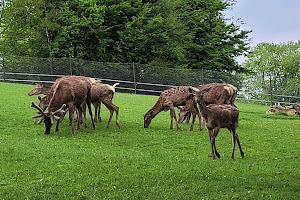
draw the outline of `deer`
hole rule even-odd
[[[193,96],[189,91],[190,86],[177,86],[172,88],[171,88],[162,92],[159,97],[159,98],[153,107],[149,110],[147,112],[144,116],[144,128],[148,128],[152,120],[156,115],[162,111],[166,111],[170,110],[171,123],[170,124],[170,129],[173,129],[173,119],[175,119],[176,124],[178,131],[180,128],[177,119],[175,111],[175,107],[187,105],[185,104],[192,104]]]
[[[79,113],[79,119],[77,122],[77,130],[80,130],[80,123],[82,116],[82,109],[80,105],[85,102],[87,104],[90,116],[92,121],[93,129],[95,129],[95,125],[93,119],[91,108],[91,83],[89,79],[85,77],[79,76],[64,76],[64,77],[57,79],[51,88],[52,93],[51,91],[47,96],[48,99],[50,99],[49,104],[46,112],[41,108],[32,102],[31,101],[31,106],[37,109],[39,113],[37,116],[33,116],[33,118],[37,118],[42,117],[41,121],[44,121],[45,127],[45,134],[50,134],[51,127],[55,120],[57,120],[57,124],[56,127],[55,132],[57,132],[62,117],[67,110],[69,111],[69,116],[71,128],[71,133],[73,134],[75,133],[73,125],[74,111],[74,107],[76,107]]]
[[[296,115],[300,114],[300,107],[297,103],[296,105],[295,103],[289,106],[281,106],[280,103],[275,103],[275,105],[272,105],[266,112],[266,114],[273,114],[277,112],[283,113],[287,115]]]
[[[212,152],[211,153],[212,159],[216,159],[216,157],[220,158],[220,154],[217,152],[215,141],[221,127],[222,128],[227,128],[232,135],[232,151],[231,158],[233,161],[234,157],[235,145],[238,144],[242,159],[244,157],[244,153],[242,150],[241,145],[238,134],[237,135],[236,129],[238,126],[238,122],[239,112],[238,108],[229,104],[225,104],[221,105],[215,104],[206,105],[204,96],[205,92],[207,92],[212,88],[207,88],[202,91],[198,90],[200,89],[190,88],[190,92],[194,94],[197,106],[201,112],[201,114],[205,121],[206,127],[207,128],[210,140]]]
[[[207,84],[198,86],[199,91],[207,90],[209,87],[210,89],[208,92],[204,93],[204,99],[207,105],[210,104],[230,104],[234,106],[236,106],[234,104],[237,94],[237,88],[230,84],[222,83],[209,83],[211,84]],[[186,105],[182,107],[180,107],[179,117],[178,118],[179,123],[182,123],[185,119],[188,122],[191,115],[191,107],[195,107],[195,105]],[[199,122],[200,132],[202,129],[203,120],[201,119],[201,115],[196,115],[195,111],[199,111],[196,109],[194,109],[194,113],[192,115],[192,122],[190,128],[192,132],[196,116],[200,116]]]
[[[111,86],[107,84],[99,83],[93,83],[92,86],[92,92],[91,103],[94,105],[95,111],[94,119],[95,123],[98,119],[101,123],[101,118],[100,113],[101,103],[102,103],[107,107],[110,112],[110,116],[107,124],[107,128],[109,128],[113,114],[115,111],[116,113],[116,124],[120,129],[119,120],[118,122],[119,107],[114,104],[113,104],[112,100],[115,92],[115,87],[120,84],[118,83],[117,83],[112,86]]]
[[[42,84],[38,83],[39,84],[36,84],[35,88],[28,93],[29,96],[38,95],[42,94],[46,95],[50,92],[51,86],[46,86]]]

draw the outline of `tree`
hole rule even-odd
[[[251,71],[253,76],[252,83],[248,84],[248,87],[254,87],[261,88],[262,93],[269,93],[271,92],[280,95],[300,96],[300,41],[297,42],[292,42],[277,44],[261,43],[255,47],[253,51],[249,56],[245,63],[245,67]]]
[[[242,71],[246,70],[236,63],[235,58],[240,55],[248,53],[247,37],[248,31],[240,30],[239,26],[232,24],[227,24],[221,12],[232,5],[226,1],[220,0],[135,0],[68,0],[64,1],[54,0],[34,0],[30,1],[18,0],[12,0],[3,11],[3,19],[1,19],[0,38],[0,51],[6,54],[27,56],[46,57],[71,57],[96,61],[109,62],[134,62],[164,67],[187,68],[199,69],[203,68],[221,71]]]
[[[120,55],[118,59],[128,62],[136,62],[140,63],[166,67],[183,67],[184,65],[185,47],[190,40],[190,36],[176,11],[179,5],[178,1],[170,0],[159,0],[152,4],[148,3],[143,5],[141,12],[136,16],[132,18],[132,21],[128,22],[124,32],[120,32],[121,40],[118,45],[119,55]]]
[[[180,11],[182,18],[188,29],[188,32],[192,34],[192,40],[187,47],[186,56],[188,68],[199,69],[203,68],[221,71],[246,71],[244,68],[238,65],[236,58],[241,55],[246,55],[249,50],[249,42],[248,37],[249,31],[240,30],[239,26],[232,23],[227,24],[221,12],[233,5],[227,1],[217,0],[183,0]]]
[[[49,3],[47,1],[39,0],[26,1],[20,0],[15,0],[10,2],[4,9],[2,15],[0,33],[1,31],[1,39],[0,50],[6,54],[28,56],[45,57],[49,57],[49,49],[50,47],[56,32],[59,27],[55,20],[56,19],[56,15]]]

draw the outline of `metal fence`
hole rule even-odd
[[[238,96],[238,100],[243,101],[253,101],[265,104],[271,104],[274,102],[280,102],[286,104],[295,103],[295,99],[299,101],[300,97],[271,94],[260,94],[265,97],[261,99],[253,99],[252,96],[243,90],[243,83],[241,80],[245,80],[245,75],[236,73],[222,72],[208,70],[202,69],[198,70],[169,68],[164,68],[132,63],[115,63],[97,62],[71,58],[61,58],[57,59],[51,58],[41,58],[23,57],[11,56],[2,58],[1,64],[0,80],[5,81],[33,84],[38,82],[50,85],[59,77],[66,75],[76,75],[87,76],[99,79],[103,82],[109,84],[120,83],[120,85],[116,88],[118,92],[127,92],[141,94],[159,95],[164,90],[177,85],[186,85],[197,86],[201,84],[216,82],[222,83],[226,82],[237,86],[240,90]]]

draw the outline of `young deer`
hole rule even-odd
[[[42,94],[46,95],[50,92],[51,86],[46,86],[42,84],[38,83],[37,85],[36,83],[36,87],[28,93],[29,96]]]
[[[237,88],[230,84],[224,83],[212,83],[208,84],[201,85],[197,88],[201,91],[210,89],[208,90],[210,91],[205,92],[203,97],[205,101],[206,105],[211,104],[229,104],[234,105],[235,100],[237,95]],[[191,109],[193,109],[194,105],[186,105],[181,108],[180,107],[179,118],[179,122],[182,123],[185,119],[188,122],[190,118],[191,114],[192,114],[193,119],[189,130],[193,130],[196,115],[195,113],[191,113]],[[202,124],[201,126],[202,120],[200,115],[199,123],[200,129],[201,132],[202,128]]]
[[[222,128],[227,128],[232,135],[233,141],[232,148],[232,152],[231,159],[234,159],[234,154],[236,142],[238,143],[239,148],[242,158],[244,157],[244,153],[242,150],[238,135],[236,132],[236,128],[238,127],[239,110],[235,107],[231,105],[223,105],[211,104],[206,107],[205,101],[203,97],[205,92],[207,92],[211,89],[209,88],[201,92],[191,87],[190,92],[195,94],[195,100],[203,118],[204,118],[210,139],[211,146],[212,150],[211,154],[213,159],[216,159],[216,155],[219,159],[221,157],[216,148],[215,141],[221,127]]]
[[[112,103],[114,102],[112,102],[114,95],[115,91],[115,87],[120,84],[118,83],[117,83],[112,86],[108,85],[109,84],[98,83],[94,83],[93,82],[91,91],[92,93],[91,103],[94,105],[95,109],[94,121],[96,122],[98,118],[101,123],[101,118],[100,113],[101,103],[102,103],[108,108],[110,112],[110,116],[108,121],[107,128],[109,128],[113,114],[115,111],[116,113],[116,124],[120,129],[119,120],[118,122],[119,107]]]

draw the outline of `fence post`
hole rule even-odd
[[[137,88],[136,79],[135,68],[134,61],[133,63],[133,74],[134,86],[135,95],[137,92],[137,90],[136,92]]]
[[[70,74],[71,76],[72,74],[72,67],[71,60],[71,56],[68,58],[70,58],[69,62]]]
[[[5,83],[6,79],[5,81],[6,77],[6,73],[5,66],[5,60],[3,55],[2,59],[2,63],[3,73],[3,80]]]
[[[273,104],[273,99],[272,86],[272,80],[270,75],[270,101],[271,105],[270,106],[274,105]]]

